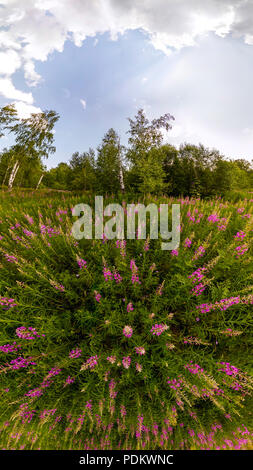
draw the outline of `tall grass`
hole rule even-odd
[[[230,201],[220,200],[177,199],[147,196],[142,202],[168,203],[181,202],[181,241],[179,249],[173,252],[161,250],[161,240],[84,240],[76,241],[70,233],[74,218],[71,211],[75,204],[85,202],[93,205],[94,199],[92,194],[78,195],[40,191],[16,191],[0,193],[0,351],[1,361],[0,448],[6,449],[242,449],[251,447],[252,362],[250,356],[252,345],[250,332],[253,300],[252,248],[253,211],[251,194]],[[132,197],[126,195],[121,203],[137,203]],[[105,203],[116,202],[116,198],[108,197]]]

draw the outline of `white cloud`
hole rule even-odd
[[[12,75],[21,65],[21,60],[17,52],[13,50],[9,49],[5,51],[0,51],[0,74],[3,75]]]
[[[21,118],[28,118],[32,113],[35,114],[40,113],[43,111],[38,107],[36,107],[32,105],[25,103],[21,101],[18,101],[14,102],[18,115]]]
[[[73,41],[76,46],[81,46],[86,37],[95,37],[94,46],[96,43],[96,35],[109,31],[111,39],[116,40],[118,35],[130,30],[138,29],[143,31],[155,48],[168,55],[175,49],[179,49],[196,44],[198,38],[211,32],[219,36],[224,37],[230,33],[235,36],[243,38],[247,44],[253,45],[253,24],[252,20],[253,8],[253,0],[209,0],[205,2],[201,0],[133,0],[1,0],[0,37],[0,54],[1,94],[7,98],[16,99],[32,104],[31,94],[17,90],[5,80],[23,66],[24,76],[29,86],[36,86],[41,78],[35,69],[34,61],[46,61],[49,55],[55,51],[62,52],[67,39]]]
[[[25,68],[32,70],[31,61],[36,60],[45,61],[50,53],[54,51],[62,51],[66,40],[70,39],[79,47],[87,36],[95,37],[99,33],[110,32],[112,39],[116,39],[118,35],[130,29],[141,29],[147,34],[155,48],[167,53],[174,48],[179,49],[185,46],[192,46],[200,35],[213,32],[221,36],[225,36],[230,33],[243,37],[247,43],[251,43],[253,39],[253,23],[249,18],[253,11],[253,5],[251,0],[210,0],[206,3],[201,0],[153,0],[99,0],[36,0],[1,0],[1,25],[6,28],[0,32],[0,45],[14,48],[19,51],[20,59],[29,64]],[[29,81],[29,72],[25,72]],[[30,73],[34,74],[34,68]],[[37,75],[35,81],[39,80]]]
[[[80,99],[80,102],[84,110],[85,108],[86,110],[86,101],[84,99]]]
[[[32,104],[34,100],[33,99],[32,93],[26,93],[16,89],[13,84],[10,78],[0,78],[0,95],[2,95],[7,98],[11,100],[20,100],[27,103],[28,104]]]
[[[39,74],[35,71],[35,66],[33,62],[31,61],[27,61],[24,65],[24,75],[27,82],[29,86],[35,86],[40,82],[41,78]]]

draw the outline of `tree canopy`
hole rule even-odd
[[[245,159],[239,158],[234,160],[227,158],[214,148],[207,148],[203,144],[195,145],[187,142],[183,143],[178,148],[163,140],[168,131],[168,140],[174,117],[168,113],[149,121],[143,109],[139,109],[134,118],[129,118],[128,141],[127,147],[123,146],[116,130],[109,127],[97,148],[74,152],[68,162],[62,162],[56,168],[46,171],[42,161],[55,151],[54,140],[54,127],[60,116],[52,110],[37,114],[32,114],[28,119],[19,119],[14,105],[9,105],[0,109],[0,136],[10,133],[15,137],[15,143],[9,148],[5,148],[0,154],[0,181],[3,187],[12,179],[14,186],[37,187],[38,182],[45,187],[78,191],[91,191],[103,194],[124,191],[139,193],[163,193],[175,196],[193,196],[210,197],[216,194],[221,195],[230,190],[239,188],[244,189],[253,187],[253,172],[252,163]],[[41,184],[41,175],[45,176]]]

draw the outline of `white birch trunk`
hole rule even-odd
[[[119,173],[120,181],[121,192],[124,192],[125,188],[124,182],[123,171],[122,167],[120,164],[120,169]]]
[[[4,186],[7,178],[7,173],[8,175],[9,169],[12,167],[9,165],[5,173],[4,180],[3,178],[2,186]]]
[[[17,161],[16,161],[13,167],[9,180],[8,186],[9,190],[11,190],[13,186],[14,181],[18,170],[20,166],[19,162]]]
[[[36,191],[38,189],[44,176],[44,174],[42,174],[40,178],[36,187]]]

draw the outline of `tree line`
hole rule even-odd
[[[14,105],[9,105],[0,109],[0,137],[9,133],[14,137],[14,144],[0,153],[0,184],[10,190],[15,186],[35,188],[44,187],[76,191],[91,191],[102,194],[123,192],[148,193],[162,193],[175,196],[191,196],[210,197],[217,194],[221,195],[232,189],[248,189],[253,187],[253,165],[247,159],[227,159],[218,150],[206,148],[203,144],[195,145],[184,143],[179,148],[163,142],[163,130],[170,131],[174,117],[168,113],[150,121],[146,116],[143,108],[139,110],[134,118],[129,118],[128,145],[123,146],[117,133],[113,128],[109,129],[96,149],[73,153],[68,163],[59,163],[57,167],[47,171],[43,162],[51,153],[55,152],[54,139],[54,127],[60,116],[53,110],[31,115],[28,119],[19,119]]]

